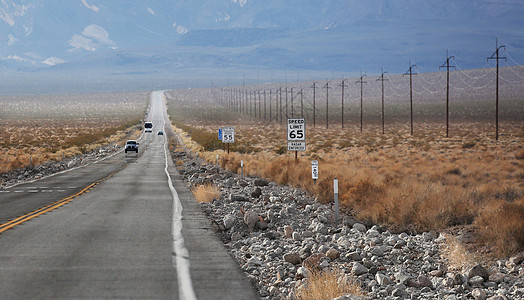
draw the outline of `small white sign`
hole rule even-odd
[[[222,142],[225,143],[234,143],[235,137],[235,131],[234,127],[224,127],[226,128],[222,128]]]
[[[288,141],[288,151],[306,151],[306,142],[304,141]]]
[[[306,128],[305,127],[305,119],[288,119],[288,123],[287,138],[288,141],[305,141],[306,138],[305,133]]]
[[[318,179],[319,171],[318,166],[318,162],[317,160],[313,160],[312,162],[311,160],[312,175],[312,179]]]

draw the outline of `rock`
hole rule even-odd
[[[402,273],[398,272],[400,273],[395,273],[394,276],[395,280],[400,284],[408,285],[407,284],[408,280],[412,279],[411,278],[410,276],[404,273]]]
[[[304,267],[299,267],[297,270],[296,274],[296,278],[299,279],[307,278],[308,272],[308,270]]]
[[[498,284],[504,281],[504,279],[506,276],[505,274],[498,272],[497,273],[491,274],[489,277],[489,281],[490,281],[494,282]]]
[[[358,231],[362,232],[366,232],[366,228],[365,225],[364,225],[360,223],[357,223],[353,224],[352,228]]]
[[[380,273],[376,273],[375,278],[375,279],[378,283],[381,286],[388,285],[393,283],[389,277],[385,275]]]
[[[292,237],[293,240],[296,241],[302,241],[303,238],[302,237],[298,232],[293,232]]]
[[[253,210],[249,210],[245,212],[244,217],[244,222],[248,227],[251,230],[253,230],[257,223],[260,219],[258,214],[254,211]]]
[[[478,264],[469,269],[466,274],[468,278],[473,278],[471,277],[479,276],[483,278],[485,280],[489,279],[489,274],[485,268],[479,264]]]
[[[260,187],[268,186],[269,182],[266,180],[261,178],[257,178],[256,180],[255,178],[254,184],[255,186]]]
[[[509,261],[514,264],[516,265],[520,264],[524,262],[524,254],[519,254],[515,255],[511,257],[510,257]]]
[[[285,226],[284,227],[284,236],[287,238],[292,238],[293,230],[293,228],[291,226],[287,225]]]
[[[236,218],[232,215],[228,215],[223,218],[223,222],[225,229],[229,230],[230,229],[232,228],[235,222]]]
[[[406,298],[407,296],[407,295],[406,291],[398,288],[395,288],[392,292],[391,296],[392,295],[394,297],[402,298]]]
[[[264,221],[259,221],[256,223],[256,227],[263,230],[267,229],[269,225],[268,222]]]
[[[261,260],[259,259],[261,258],[255,257],[250,257],[252,258],[248,259],[247,263],[248,265],[257,266],[262,266],[263,264]]]
[[[285,261],[294,265],[297,265],[301,263],[300,255],[297,253],[288,253],[283,256],[284,261]]]
[[[230,201],[237,202],[247,202],[248,200],[247,198],[241,195],[235,194],[231,194],[230,197]]]
[[[326,256],[325,255],[321,253],[315,253],[306,258],[302,264],[305,267],[310,270],[318,270],[320,269],[320,265],[322,261],[322,258]]]
[[[262,194],[262,190],[258,187],[251,193],[251,197],[255,198],[259,198]]]
[[[485,300],[507,300],[509,299],[505,296],[501,295],[497,295],[490,297]]]
[[[433,285],[430,279],[427,277],[423,275],[419,275],[417,278],[417,283],[418,281],[419,286],[424,287],[428,287],[433,288]]]
[[[484,280],[481,276],[473,276],[473,277],[469,279],[469,284],[474,287],[482,287]]]
[[[351,252],[346,255],[346,259],[353,261],[361,261],[362,259],[362,258],[358,252]]]
[[[371,249],[370,254],[376,256],[380,257],[384,256],[384,254],[382,250],[378,247],[375,247]]]
[[[480,289],[476,288],[471,293],[474,299],[477,300],[486,300],[487,298],[487,296],[486,292]]]
[[[357,276],[367,273],[368,273],[369,270],[363,265],[358,262],[354,262],[353,265],[351,272],[353,272],[351,273]]]
[[[242,239],[243,238],[241,233],[239,232],[234,232],[231,236],[231,241],[238,241]]]
[[[326,256],[333,260],[334,260],[340,257],[340,252],[334,248],[330,248],[326,253]]]

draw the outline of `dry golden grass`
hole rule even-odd
[[[409,136],[409,123],[388,125],[387,133],[382,136],[380,125],[368,124],[362,134],[357,125],[350,123],[343,129],[336,125],[327,129],[323,126],[307,127],[307,151],[299,153],[298,162],[294,161],[294,154],[286,151],[286,127],[274,122],[264,122],[233,114],[205,118],[186,107],[184,118],[185,126],[206,130],[215,138],[217,129],[226,126],[235,125],[235,143],[245,145],[242,150],[226,154],[224,150],[204,151],[203,147],[197,148],[201,156],[211,163],[216,163],[216,154],[220,155],[220,166],[240,174],[240,161],[244,160],[244,174],[263,177],[281,184],[289,184],[311,192],[322,202],[333,202],[333,179],[337,178],[339,182],[339,198],[344,208],[361,218],[387,226],[413,228],[419,230],[439,230],[458,225],[478,226],[479,230],[489,232],[491,228],[475,221],[482,215],[487,215],[487,205],[501,201],[512,203],[524,196],[524,163],[523,158],[524,132],[522,119],[501,122],[502,136],[495,142],[492,123],[467,121],[451,123],[450,138],[445,138],[445,128],[442,123],[428,122],[418,122],[415,126],[415,136]],[[505,253],[524,248],[524,244],[516,235],[502,234],[499,239],[507,241],[498,243],[499,251]],[[311,160],[319,160],[319,178],[315,185],[311,177]],[[502,225],[508,213],[501,209],[492,209],[489,218],[498,219]],[[524,219],[515,218],[517,228],[524,223]],[[170,106],[178,105],[176,101],[171,100]],[[199,111],[203,108],[197,105],[194,109]]]
[[[475,265],[480,262],[481,258],[476,256],[474,253],[470,253],[457,239],[457,238],[449,234],[444,234],[445,239],[441,246],[441,256],[448,261],[448,267],[450,270],[461,271],[474,266]]]
[[[48,161],[56,161],[88,152],[107,144],[123,144],[127,138],[138,137],[139,129],[136,125],[144,115],[148,99],[148,94],[120,94],[45,96],[0,97],[0,173],[5,173],[18,168],[29,167],[31,158],[31,165],[35,166]]]
[[[501,255],[508,255],[523,248],[524,242],[524,196],[521,199],[511,202],[504,200],[493,201],[484,206],[474,224],[480,229],[481,235],[485,242],[492,244],[498,249]]]
[[[219,199],[221,194],[220,190],[215,186],[211,184],[203,184],[205,185],[200,185],[192,189],[192,192],[195,198],[198,203],[210,203],[215,199]]]
[[[328,300],[348,294],[357,295],[362,295],[364,294],[357,282],[352,278],[348,278],[342,271],[314,271],[316,272],[309,271],[305,286],[299,289],[296,293],[298,299],[305,300]]]

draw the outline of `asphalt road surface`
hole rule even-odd
[[[82,298],[97,299],[120,298],[157,299],[257,299],[256,294],[252,286],[212,231],[209,222],[202,213],[175,168],[167,149],[166,135],[157,135],[157,131],[164,128],[167,116],[162,92],[152,92],[150,120],[154,123],[153,133],[144,134],[139,141],[139,153],[119,153],[102,161],[30,183],[22,184],[0,191],[0,299],[61,299]]]

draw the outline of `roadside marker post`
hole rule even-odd
[[[334,210],[335,226],[338,222],[338,218],[339,218],[338,214],[339,210],[338,195],[338,180],[336,177],[334,180]]]
[[[314,183],[315,185],[318,178],[319,173],[318,166],[318,162],[317,160],[313,160],[312,162],[311,160],[312,176],[313,181],[314,179]]]
[[[288,119],[287,122],[288,126],[287,127],[287,145],[288,151],[295,151],[295,160],[298,161],[298,151],[306,151],[306,127],[305,118],[299,119]]]
[[[244,172],[243,171],[244,164],[242,159],[241,161],[241,178],[243,179],[244,176],[243,175]]]
[[[218,171],[219,165],[219,156],[217,153],[216,157],[216,161],[217,163],[216,162],[217,169]]]

